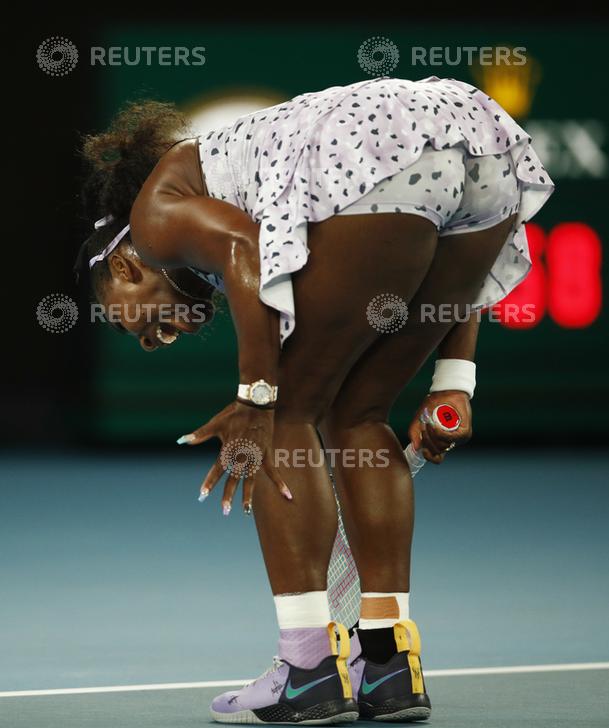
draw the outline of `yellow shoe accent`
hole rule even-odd
[[[337,669],[341,680],[344,698],[352,698],[353,696],[351,683],[347,666],[347,659],[350,654],[350,641],[349,634],[345,626],[337,622],[330,622],[327,627],[332,653],[336,658]],[[337,641],[336,630],[340,638],[339,645]]]
[[[421,642],[418,628],[413,620],[405,620],[394,625],[394,635],[398,652],[403,652],[408,651],[408,661],[410,670],[413,694],[420,694],[425,693],[420,658],[421,646]]]

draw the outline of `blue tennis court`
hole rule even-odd
[[[208,704],[221,687],[199,687],[211,681],[244,681],[265,670],[276,644],[274,613],[253,522],[237,510],[228,518],[221,515],[217,492],[204,504],[197,503],[198,485],[211,460],[202,450],[175,455],[128,457],[118,454],[105,457],[29,455],[4,457],[2,465],[7,476],[0,514],[0,551],[2,559],[0,690],[0,725],[12,728],[46,728],[79,726],[198,725],[209,721]],[[460,452],[439,469],[429,465],[416,479],[417,518],[411,612],[422,630],[424,667],[428,673],[434,725],[458,726],[557,725],[606,726],[609,703],[609,582],[607,575],[609,493],[606,487],[609,460],[597,455],[492,451]],[[17,692],[144,686],[146,691],[13,696]],[[535,673],[489,673],[487,668],[528,667],[554,666]],[[199,686],[172,690],[183,683]]]

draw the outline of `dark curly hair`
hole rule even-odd
[[[83,137],[82,154],[88,168],[82,190],[82,197],[85,215],[91,228],[96,220],[103,217],[111,217],[112,223],[94,232],[81,247],[75,266],[76,275],[80,279],[88,268],[88,260],[103,249],[123,226],[127,224],[131,208],[143,184],[163,154],[178,141],[189,136],[187,119],[174,104],[150,100],[129,102],[119,111],[106,131]],[[98,293],[103,283],[110,275],[106,260],[96,264],[90,271],[90,278],[94,293]]]
[[[128,218],[131,207],[141,187],[163,154],[177,141],[186,137],[188,133],[187,119],[173,104],[147,100],[127,103],[118,113],[107,130],[98,134],[85,136],[83,141],[82,154],[90,169],[90,173],[84,183],[83,196],[87,213],[100,217],[111,215],[115,218]]]

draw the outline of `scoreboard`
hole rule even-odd
[[[600,316],[602,309],[602,244],[599,236],[591,226],[585,223],[560,223],[547,232],[537,224],[531,223],[526,225],[532,268],[526,279],[493,309],[498,321],[510,329],[535,328],[548,316],[559,328],[575,330],[593,326]]]

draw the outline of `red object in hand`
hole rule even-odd
[[[448,404],[442,404],[434,408],[432,415],[433,421],[445,430],[452,431],[457,430],[461,422],[460,415],[454,407]]]

